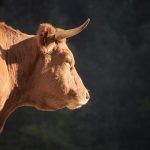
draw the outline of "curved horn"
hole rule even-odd
[[[62,39],[71,37],[78,34],[83,30],[86,28],[90,21],[89,17],[82,25],[76,28],[67,30],[63,30],[56,32],[55,37],[56,40],[61,40]]]

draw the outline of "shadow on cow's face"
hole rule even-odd
[[[32,98],[37,101],[33,101],[34,106],[39,109],[42,110],[54,110],[66,107],[70,109],[74,109],[78,108],[87,103],[90,97],[88,92],[84,85],[75,68],[75,61],[73,55],[69,49],[66,43],[66,39],[65,38],[57,40],[53,38],[47,39],[43,39],[43,34],[43,32],[45,37],[45,23],[41,28],[38,34],[40,34],[39,35],[37,39],[39,44],[39,49],[40,53],[33,76],[32,81]],[[46,30],[46,35],[49,34],[49,37],[57,32],[62,30],[53,28],[47,24],[46,25],[50,30],[53,34],[47,33],[47,27]],[[40,33],[42,33],[41,37]],[[44,26],[44,31],[43,29]],[[48,42],[46,43],[43,42]],[[41,44],[44,43],[43,45]]]

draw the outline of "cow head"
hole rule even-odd
[[[41,24],[39,28],[36,36],[39,54],[37,63],[29,85],[30,89],[28,95],[33,106],[41,110],[49,110],[47,111],[55,110],[66,107],[70,109],[74,109],[78,108],[87,103],[90,97],[88,91],[85,87],[81,79],[76,70],[75,65],[75,61],[73,55],[71,51],[68,47],[66,43],[66,39],[75,35],[81,32],[89,23],[89,19],[80,26],[74,29],[66,30],[54,27],[50,24]]]

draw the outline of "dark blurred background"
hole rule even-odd
[[[24,107],[17,110],[8,120],[4,131],[0,137],[0,150],[150,150],[150,73],[149,69],[150,63],[150,1],[148,0],[69,0],[0,0],[0,21],[4,21],[11,26],[29,34],[35,34],[40,23],[47,22],[66,29],[78,26],[88,18],[91,18],[91,23],[85,31],[73,38],[69,39],[69,45],[73,52],[76,60],[76,66],[78,71],[86,85],[90,90],[91,100],[87,105],[80,109],[72,111],[65,109],[54,112],[42,112],[38,111],[33,108],[28,108]]]

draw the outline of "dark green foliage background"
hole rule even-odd
[[[0,137],[0,150],[150,150],[150,95],[149,91],[150,87],[150,70],[149,72],[150,61],[150,1],[146,0],[142,1],[138,0],[53,0],[0,0],[0,21],[4,21],[8,24],[26,33],[35,34],[39,24],[43,22],[49,22],[59,27],[68,28],[74,27],[78,25],[88,18],[91,18],[91,22],[88,28],[81,34],[73,38],[69,39],[69,45],[75,56],[77,69],[82,78],[90,90],[91,96],[91,101],[85,106],[79,110],[71,111],[66,109],[55,112],[40,112],[32,108],[20,108],[10,117],[6,125],[5,130]]]

